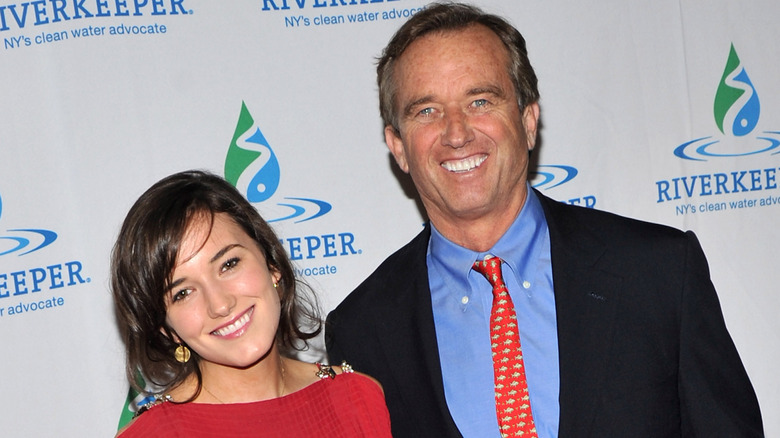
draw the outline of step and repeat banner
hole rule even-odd
[[[376,57],[400,24],[428,3],[420,0],[115,0],[0,0],[0,374],[0,437],[64,436],[103,437],[115,434],[128,392],[108,284],[109,254],[120,224],[133,201],[150,185],[170,173],[195,168],[211,170],[233,181],[275,227],[300,276],[318,293],[325,314],[336,305],[386,257],[420,231],[424,220],[409,178],[398,171],[383,142],[374,70]],[[775,0],[687,2],[662,0],[579,2],[528,0],[483,0],[475,3],[508,18],[524,35],[540,81],[542,130],[534,161],[534,185],[554,199],[696,231],[706,252],[727,323],[759,396],[768,436],[780,436],[780,379],[774,369],[780,358],[780,270],[776,265],[780,233],[780,103],[779,4]],[[323,354],[320,341],[308,355],[316,359]]]

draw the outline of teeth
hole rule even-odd
[[[462,160],[454,161],[446,161],[441,164],[446,170],[453,172],[464,172],[472,170],[480,166],[486,159],[488,155],[480,155],[478,156],[473,156]]]
[[[251,310],[247,312],[240,318],[233,323],[227,326],[214,331],[211,333],[220,336],[226,336],[231,334],[241,329],[248,323],[253,312],[253,309],[249,309]]]

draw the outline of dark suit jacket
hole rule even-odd
[[[764,435],[757,398],[726,328],[704,255],[694,234],[593,210],[558,203],[539,194],[549,228],[558,329],[560,372],[560,437],[748,437]],[[355,369],[376,377],[384,388],[395,437],[460,437],[446,405],[431,305],[426,258],[429,227],[384,262],[327,317],[326,340],[330,362],[349,361]]]

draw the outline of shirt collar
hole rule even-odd
[[[493,255],[501,258],[509,267],[518,280],[534,278],[537,268],[540,252],[543,246],[543,239],[547,232],[547,225],[541,205],[535,193],[529,186],[527,188],[527,196],[525,204],[518,215],[505,233],[491,249],[485,252],[477,252],[463,247],[452,242],[445,237],[431,223],[431,236],[428,248],[428,255],[429,259],[440,274],[454,283],[452,290],[468,290],[468,278],[474,262],[482,259],[487,255]]]

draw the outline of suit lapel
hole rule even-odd
[[[539,195],[544,209],[550,233],[552,265],[557,317],[560,376],[560,415],[559,436],[586,436],[598,407],[600,389],[608,377],[607,373],[611,350],[616,313],[622,282],[621,275],[609,271],[609,267],[601,265],[600,261],[607,250],[605,244],[585,226],[572,217],[571,208]]]
[[[393,376],[402,388],[419,388],[415,393],[403,391],[404,403],[412,409],[422,422],[432,425],[436,423],[435,419],[440,419],[437,430],[449,436],[460,436],[449,412],[444,394],[441,367],[434,325],[426,257],[428,243],[430,236],[430,228],[426,227],[409,245],[403,259],[405,263],[394,278],[389,279],[389,290],[396,290],[391,299],[385,317],[389,327],[394,327],[395,333],[388,336],[379,336],[381,347],[386,352],[394,352],[389,358],[403,366],[393,367]],[[400,353],[403,357],[392,357]]]

